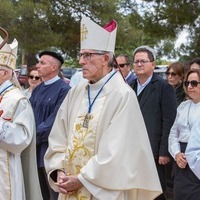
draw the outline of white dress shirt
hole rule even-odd
[[[200,179],[200,120],[198,120],[192,128],[191,130],[191,134],[188,142],[185,154],[186,154],[186,158],[188,162],[190,168],[199,179]]]
[[[193,126],[197,119],[199,119],[200,113],[200,103],[194,103],[190,100],[188,100],[186,101],[181,103],[177,109],[177,115],[174,123],[170,131],[169,140],[169,151],[173,158],[175,159],[175,155],[180,152],[181,152],[180,147],[180,142],[184,142],[187,143],[189,139],[190,133],[191,135],[191,130]]]

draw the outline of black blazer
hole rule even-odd
[[[140,107],[146,126],[150,141],[154,157],[157,159],[160,156],[169,156],[168,147],[168,137],[176,116],[176,108],[177,108],[175,92],[172,86],[171,86],[162,78],[159,75],[153,74],[152,78],[148,85],[144,89],[139,102]],[[137,78],[131,85],[131,86],[135,91],[137,95]]]
[[[130,75],[126,80],[126,81],[130,86],[135,79],[136,79],[136,76],[132,71]]]

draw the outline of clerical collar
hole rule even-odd
[[[91,117],[91,112],[94,104],[97,99],[102,91],[104,87],[111,79],[116,73],[118,71],[114,71],[114,73],[109,73],[110,76],[108,78],[107,74],[103,79],[103,81],[106,76],[107,78],[108,79],[104,81],[103,86],[102,84],[100,88],[93,98],[92,99],[90,94],[91,94],[90,86],[92,85],[88,84],[88,111],[85,116],[83,123],[83,127],[86,128],[88,128],[90,119]]]
[[[61,78],[57,75],[58,76],[56,76],[53,78],[49,80],[45,81],[44,82],[45,85],[49,85],[54,83],[55,82]]]
[[[91,89],[90,94],[92,99],[96,94],[96,93],[104,84],[109,78],[110,77],[117,71],[113,70],[110,72],[105,76],[97,82],[93,84],[91,84],[89,83]]]
[[[0,94],[1,96],[4,92],[13,87],[13,83],[12,85],[11,81],[8,80],[4,82],[0,87]]]
[[[115,74],[115,70],[113,70],[110,72],[98,81],[94,83],[91,84],[90,82],[89,84],[91,88],[93,88],[97,89],[95,88],[99,89],[105,82],[114,72]]]
[[[139,82],[137,78],[137,96],[141,93],[146,86],[151,80],[152,76],[150,76],[146,81],[145,83],[141,84]]]

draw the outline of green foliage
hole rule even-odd
[[[78,60],[74,59],[68,59],[64,61],[66,62],[63,64],[63,65],[67,67],[75,68],[79,68],[80,66],[78,62]]]
[[[14,6],[12,2],[5,0],[1,0],[0,13],[1,13],[0,18],[0,26],[6,30],[10,34],[8,35],[12,36],[12,27],[13,27],[15,23],[15,19],[17,15],[16,10],[15,11]],[[12,38],[11,40],[14,38],[12,37],[10,38]]]
[[[53,31],[47,15],[48,11],[49,13],[48,7],[50,6],[45,0],[45,3],[34,3],[34,1],[24,0],[20,0],[17,6],[18,11],[20,14],[16,22],[15,31],[16,29],[16,35],[21,45],[21,48],[26,50],[27,53],[39,52],[37,51],[47,48],[51,46],[57,46],[60,35]]]
[[[184,0],[145,0],[139,4],[134,0],[55,0],[1,0],[0,13],[0,25],[9,32],[10,41],[16,38],[19,42],[19,55],[23,54],[27,60],[21,62],[27,62],[29,65],[37,61],[35,55],[40,51],[46,49],[53,49],[61,52],[66,55],[66,58],[70,58],[70,65],[79,65],[76,59],[80,46],[80,20],[83,15],[89,16],[93,20],[100,25],[103,25],[114,18],[118,23],[118,30],[116,44],[116,54],[125,53],[131,55],[133,51],[137,46],[144,45],[148,45],[157,49],[158,53],[158,58],[164,55],[169,59],[178,56],[184,59],[199,56],[200,48],[200,29],[198,19],[199,15],[200,5],[200,1]],[[174,44],[179,32],[186,28],[190,31],[190,37],[187,44],[183,45],[176,50]]]
[[[199,1],[183,0],[153,0],[155,1],[149,0],[145,0],[142,2],[146,2],[144,11],[142,19],[143,29],[148,37],[152,41],[153,45],[157,47],[160,56],[164,55],[169,57],[167,58],[176,58],[177,54],[179,56],[190,54],[190,56],[184,56],[184,58],[189,57],[193,57],[198,54],[199,51],[197,43],[200,39],[196,31],[198,32],[196,28],[197,22],[198,16],[199,18],[200,3]],[[191,42],[183,48],[183,46],[180,48],[175,50],[174,47],[175,39],[179,36],[179,32],[183,30],[186,29],[196,34],[190,34],[190,38],[193,43],[193,47]],[[169,46],[169,40],[171,44]]]

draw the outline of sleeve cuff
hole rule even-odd
[[[1,118],[0,119],[0,141],[4,139],[5,139],[5,137],[7,129],[9,129],[10,125],[10,123],[9,122],[4,120]]]

